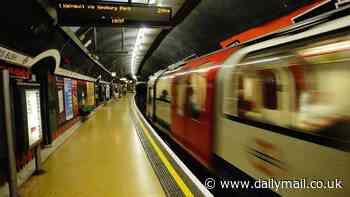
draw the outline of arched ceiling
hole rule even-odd
[[[109,70],[112,72],[116,72],[117,76],[121,77],[136,72],[142,60],[156,39],[164,29],[160,28],[150,28],[142,27],[144,28],[98,27],[97,28],[91,27],[73,27],[72,29],[80,39],[83,44],[87,47],[92,54],[96,55],[98,60]],[[178,12],[185,4],[186,0],[132,0],[131,3],[140,3],[167,7],[171,7],[173,11],[173,18],[177,17]],[[140,36],[141,31],[143,32],[142,41],[137,48],[138,49],[134,56],[134,65],[132,61],[135,45],[137,41],[137,37]],[[190,1],[198,1],[196,0],[187,0]],[[128,0],[124,0],[124,2],[128,2]]]
[[[150,0],[150,2],[162,6],[172,7],[174,9],[172,22],[174,28],[163,29],[159,28],[145,29],[142,41],[134,58],[134,67],[133,71],[140,75],[145,76],[193,54],[201,55],[219,49],[219,42],[248,29],[284,15],[312,1],[308,0],[293,1],[289,0],[271,0],[267,1],[255,0],[248,1],[244,0]],[[71,64],[66,65],[69,69],[96,77],[100,75],[109,75],[97,66],[86,56],[81,55],[81,50],[74,44],[53,24],[51,20],[44,21],[45,15],[32,3],[22,6],[23,10],[17,18],[10,17],[9,10],[2,12],[3,16],[16,25],[7,24],[6,31],[0,33],[4,39],[1,43],[34,54],[45,48],[58,48],[64,56],[71,60]],[[119,78],[132,73],[132,59],[140,28],[84,27],[73,27],[72,29],[83,45],[86,45],[90,52],[111,72],[116,72]],[[133,0],[133,3],[148,3],[148,0]],[[46,0],[33,0],[27,2],[42,1]],[[44,29],[37,33],[36,29]],[[30,5],[34,9],[27,9]],[[42,26],[47,28],[38,28]]]
[[[202,0],[200,4],[192,11],[186,19],[169,33],[156,50],[142,62],[142,66],[139,72],[142,76],[147,76],[162,68],[164,68],[192,54],[202,55],[220,49],[220,42],[246,30],[263,24],[271,20],[287,14],[301,7],[307,3],[313,2],[310,0],[302,0],[298,1],[286,0],[271,0],[267,1],[255,0],[245,1],[247,0],[222,0],[218,1],[208,0]]]
[[[84,45],[91,40],[88,49],[98,56],[99,61],[112,72],[116,72],[118,76],[124,76],[129,74],[138,72],[141,76],[146,76],[156,71],[193,54],[201,55],[220,48],[219,43],[235,34],[264,23],[268,21],[286,14],[312,1],[308,0],[295,1],[289,0],[271,0],[267,1],[255,0],[248,1],[240,0],[163,0],[155,1],[156,5],[172,7],[174,10],[174,21],[181,17],[188,16],[178,21],[172,29],[163,29],[159,28],[147,29],[144,34],[144,38],[141,46],[134,58],[134,66],[132,62],[134,48],[140,29],[134,28],[96,28],[87,27],[78,29],[77,34],[81,39]],[[147,3],[149,0],[134,0],[133,3]]]

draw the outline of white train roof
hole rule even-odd
[[[292,35],[287,35],[272,39],[255,44],[254,44],[250,46],[244,47],[236,52],[227,59],[224,63],[224,65],[226,65],[234,63],[245,55],[252,52],[267,48],[289,43],[306,38],[318,35],[350,26],[350,16],[345,16],[331,21],[320,24],[308,30]]]

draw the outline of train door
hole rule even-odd
[[[147,84],[147,117],[151,119],[153,118],[153,91],[154,93],[153,87],[154,85],[153,80],[150,80]]]
[[[260,94],[262,103],[261,107],[261,112],[264,120],[270,122],[274,122],[281,123],[281,107],[282,101],[280,91],[282,86],[278,83],[282,81],[280,80],[279,79],[278,71],[270,69],[272,70],[263,70],[258,73],[260,78],[261,84]]]
[[[175,78],[174,83],[172,90],[175,100],[172,106],[172,120],[173,124],[171,125],[171,129],[172,133],[176,140],[180,141],[181,143],[185,145],[187,144],[186,140],[185,129],[185,100],[186,96],[185,94],[186,90],[186,86],[187,76],[185,75],[180,75]]]
[[[153,88],[149,86],[148,85],[147,94],[147,116],[150,117],[152,116],[152,110],[153,104],[152,106],[153,98]]]
[[[188,77],[186,86],[185,97],[185,132],[187,141],[190,149],[201,162],[208,163],[209,161],[209,157],[211,146],[211,131],[208,118],[210,114],[207,114],[208,110],[206,105],[207,93],[207,87],[208,89],[206,73],[198,73],[194,72]]]
[[[154,110],[155,115],[155,119],[157,123],[158,124],[162,127],[164,131],[168,132],[170,131],[171,121],[171,106],[172,100],[171,89],[172,77],[168,76],[161,76],[157,81],[155,97],[156,107],[155,112]]]

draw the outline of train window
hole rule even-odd
[[[260,71],[260,75],[262,79],[262,86],[263,98],[264,108],[276,110],[274,109],[277,109],[277,82],[275,74],[271,71],[265,71],[267,70],[263,71]]]
[[[153,89],[154,88],[150,87],[148,89],[148,104],[152,104],[152,100],[153,98],[152,93]]]
[[[238,78],[238,114],[239,116],[251,119],[260,120],[262,119],[262,115],[261,110],[263,106],[262,103],[263,99],[261,79],[259,75],[259,72],[253,71],[248,71],[241,74]]]
[[[207,62],[195,68],[182,69],[176,74],[177,76],[175,81],[176,87],[176,113],[181,116],[188,116],[194,119],[199,119],[201,113],[205,110],[205,106],[207,91],[207,78],[203,75],[212,68],[212,62]]]
[[[165,102],[167,103],[171,103],[171,81],[170,77],[163,77],[161,78],[160,78],[157,84],[157,95],[156,99],[159,101]]]
[[[155,117],[159,124],[160,124],[165,127],[169,126],[171,122],[171,104],[172,102],[171,85],[173,77],[169,75],[165,75],[158,79],[157,83],[156,84],[156,96],[155,94],[156,102],[155,113]]]
[[[350,62],[350,36],[347,36],[323,41],[298,49],[298,53],[303,59],[305,63],[304,70],[304,88],[300,91],[296,126],[304,131],[313,132],[319,135],[324,135],[344,140],[350,141],[350,135],[347,128],[350,126],[350,103],[348,98],[350,97],[350,70],[349,66]]]
[[[345,142],[350,142],[350,132],[347,131],[350,126],[350,78],[350,35],[343,32],[337,36],[324,36],[307,40],[296,42],[289,46],[284,46],[268,49],[266,54],[262,51],[251,54],[235,67],[235,71],[229,76],[232,82],[226,79],[224,80],[224,114],[282,127],[290,128],[289,132],[302,132],[323,137],[335,139]],[[236,98],[237,112],[235,115],[233,110],[226,109],[228,105],[227,102],[235,103]],[[229,92],[228,85],[233,91]]]
[[[207,85],[206,78],[204,77],[199,73],[193,73],[189,78],[187,82],[186,95],[186,114],[192,118],[197,119],[199,119],[201,112],[204,111],[205,107],[206,96],[207,92],[206,91]]]
[[[238,84],[242,85],[242,83],[238,83],[239,78],[240,74],[237,72],[235,71],[230,74],[226,75],[225,76],[224,83],[223,85],[224,89],[223,102],[222,109],[224,113],[225,114],[233,116],[236,116],[237,114],[237,105],[238,101],[237,96],[237,92],[243,87],[238,87]]]
[[[186,75],[182,75],[182,76],[177,77],[176,82],[176,113],[180,116],[184,116],[185,114],[185,103],[186,83],[187,77]]]

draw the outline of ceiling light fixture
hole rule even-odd
[[[137,38],[133,49],[131,63],[131,74],[133,78],[136,78],[135,73],[136,65],[137,67],[140,63],[140,61],[135,61],[140,58],[138,57],[140,50],[144,49],[142,45],[144,41],[145,37],[145,33],[148,33],[152,31],[151,29],[147,28],[139,28],[138,35],[137,33]],[[158,4],[158,0],[148,0],[148,4]]]
[[[92,44],[92,40],[88,40],[84,45],[86,48]]]
[[[142,50],[142,45],[145,37],[144,35],[147,30],[147,28],[140,28],[138,32],[135,44],[133,50],[131,64],[131,73],[134,78],[135,76],[135,69],[137,65],[135,65],[140,63],[136,61],[139,57],[138,57],[140,50],[141,48]]]
[[[157,0],[149,0],[148,3],[149,4],[156,4],[157,2]]]

